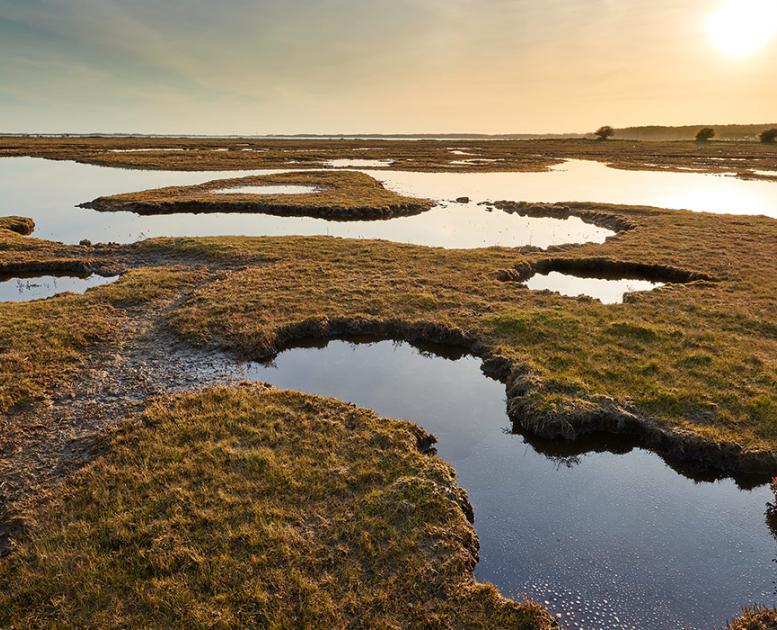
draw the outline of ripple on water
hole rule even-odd
[[[708,629],[736,616],[744,605],[773,604],[774,559],[777,548],[765,511],[771,496],[768,486],[685,475],[625,438],[588,437],[574,442],[540,440],[515,432],[505,412],[504,385],[482,375],[480,360],[427,345],[422,351],[406,343],[387,341],[354,344],[345,341],[317,342],[280,353],[270,364],[250,363],[236,368],[236,378],[259,380],[281,387],[325,395],[369,407],[386,416],[413,419],[438,438],[438,454],[453,465],[473,504],[481,551],[475,577],[496,584],[504,594],[519,598],[525,593],[543,602],[571,628],[636,628],[648,630]]]

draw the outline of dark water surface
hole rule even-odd
[[[533,440],[513,432],[506,414],[504,385],[482,375],[478,358],[444,357],[398,342],[358,343],[332,341],[327,344],[284,351],[269,365],[246,363],[245,376],[281,387],[326,395],[372,408],[386,416],[412,419],[439,438],[438,453],[455,467],[461,485],[467,489],[475,511],[475,524],[481,543],[481,559],[476,572],[477,579],[495,583],[507,596],[529,595],[545,604],[571,628],[707,629],[720,626],[747,604],[774,605],[776,540],[765,519],[771,493],[766,485],[742,490],[733,480],[697,481],[676,471],[655,454],[634,446],[627,439],[591,438],[575,443]]]

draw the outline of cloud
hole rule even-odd
[[[764,93],[758,78],[775,72],[777,55],[767,53],[746,68],[722,65],[711,58],[700,26],[711,5],[707,0],[543,0],[221,0],[0,0],[0,117],[12,128],[77,130],[87,124],[117,125],[130,119],[146,131],[314,131],[528,130],[585,129],[601,118],[630,124],[658,116],[675,123],[677,113],[716,107],[721,78],[738,85],[742,101]],[[716,119],[715,111],[699,112],[701,119]]]

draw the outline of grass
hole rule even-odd
[[[704,145],[691,141],[642,142],[634,140],[618,140],[617,137],[606,142],[585,139],[503,140],[422,140],[418,141],[338,140],[286,140],[154,138],[127,139],[105,138],[46,138],[0,137],[0,157],[25,155],[122,167],[171,170],[306,169],[322,168],[328,160],[344,158],[357,159],[391,160],[390,169],[429,172],[543,171],[568,159],[591,159],[626,169],[719,173],[736,173],[745,178],[760,178],[752,171],[777,169],[777,146],[751,141],[710,142]],[[151,151],[114,152],[118,149],[147,148]],[[457,155],[451,150],[463,150],[474,155]],[[496,160],[488,161],[459,163],[465,160]]]
[[[726,625],[724,630],[777,630],[777,610],[773,609],[754,608],[745,610],[740,617]]]
[[[341,220],[372,219],[420,213],[432,207],[432,201],[403,196],[388,190],[374,178],[358,172],[318,171],[313,172],[289,173],[217,180],[194,186],[171,187],[99,198],[82,206],[105,211],[131,211],[141,214],[163,214],[181,212],[258,212],[277,215],[322,217]],[[317,187],[317,192],[287,195],[279,194],[260,195],[250,194],[222,194],[215,192],[225,188],[269,185],[303,185]]]
[[[380,242],[342,240],[322,237],[158,239],[124,247],[88,248],[63,246],[0,231],[0,257],[28,259],[46,264],[49,259],[124,264],[147,260],[191,260],[225,272],[220,280],[203,286],[169,312],[167,323],[178,335],[195,342],[221,345],[249,355],[271,355],[283,340],[307,332],[327,334],[325,322],[363,322],[373,327],[385,322],[424,323],[463,332],[487,353],[504,357],[532,377],[524,401],[538,417],[560,417],[614,403],[657,422],[659,426],[754,451],[775,451],[777,440],[777,272],[777,222],[763,217],[743,217],[574,203],[563,211],[585,217],[617,216],[629,229],[602,245],[584,245],[553,251],[552,260],[605,260],[676,268],[718,279],[664,287],[658,291],[634,295],[626,304],[606,306],[594,301],[526,291],[514,282],[500,282],[501,270],[541,263],[550,257],[544,253],[498,248],[456,251]],[[16,369],[33,376],[41,389],[73,347],[85,351],[66,328],[70,309],[96,319],[109,302],[86,307],[95,296],[123,294],[131,301],[128,279],[82,297],[57,298],[42,305],[0,305],[7,315],[1,322],[6,356],[19,356],[8,371],[2,397],[7,406],[20,398]],[[65,353],[46,353],[46,347],[59,348],[57,327],[44,325],[49,304],[55,314],[60,307]],[[161,282],[162,275],[154,275],[146,284]],[[37,329],[42,343],[35,351]],[[169,296],[178,295],[174,281]]]
[[[774,455],[777,447],[777,221],[763,217],[740,217],[572,203],[560,212],[629,227],[605,244],[557,248],[551,259],[667,267],[710,279],[636,295],[620,306],[530,291],[502,278],[552,257],[539,251],[496,248],[460,251],[322,237],[157,239],[126,246],[71,247],[25,236],[31,225],[18,218],[0,219],[0,271],[109,266],[128,270],[119,282],[86,293],[21,304],[0,304],[0,398],[4,439],[13,439],[13,406],[41,402],[74,382],[86,360],[107,349],[120,353],[125,321],[132,312],[160,318],[181,340],[226,347],[249,356],[267,356],[298,337],[361,330],[463,343],[483,355],[503,357],[511,365],[510,403],[538,416],[570,418],[614,405],[640,415],[673,433]],[[418,452],[418,429],[333,401],[306,395],[247,388],[210,390],[154,403],[144,416],[114,435],[107,455],[66,483],[60,497],[44,505],[14,553],[0,563],[0,627],[48,627],[66,620],[75,626],[169,626],[542,627],[550,622],[538,607],[503,600],[491,587],[472,582],[475,540],[448,465]],[[0,151],[37,152],[48,157],[183,168],[249,168],[265,159],[226,156],[206,143],[192,142],[191,155],[108,154],[98,141],[19,142],[3,138]],[[542,169],[561,155],[585,155],[630,167],[649,158],[644,148],[618,143],[555,143],[490,144],[483,151],[514,153],[507,163]],[[401,142],[359,153],[361,158],[384,158],[389,151],[404,151],[399,167],[441,170],[443,145],[425,142],[405,148]],[[670,169],[696,159],[687,144],[654,144],[658,162]],[[748,165],[770,161],[774,156],[758,145],[731,144],[726,160],[747,154]],[[748,611],[733,629],[766,627],[773,612]],[[312,143],[311,158],[341,157],[346,148]],[[701,149],[717,156],[717,142]]]
[[[301,394],[247,386],[209,390],[156,402],[139,420],[114,435],[109,454],[69,480],[60,497],[44,506],[28,535],[0,566],[0,626],[7,628],[72,627],[204,627],[545,628],[556,627],[540,606],[503,599],[492,586],[474,583],[471,576],[477,553],[476,536],[461,507],[466,500],[447,463],[421,453],[417,445],[424,436],[417,427],[339,402]]]
[[[91,355],[118,344],[126,321],[126,310],[132,308],[151,309],[176,297],[201,277],[201,272],[173,267],[140,269],[130,272],[116,283],[89,290],[84,295],[64,294],[47,299],[28,302],[0,302],[0,414],[18,405],[27,405],[46,400],[55,389],[59,393],[77,378],[80,370]],[[10,418],[2,417],[0,423],[6,438],[13,434]]]
[[[544,414],[566,414],[614,400],[668,428],[697,435],[708,441],[739,444],[746,449],[774,451],[777,444],[777,326],[777,222],[761,217],[734,217],[633,208],[610,207],[603,210],[622,215],[636,227],[603,245],[585,245],[554,252],[553,259],[587,259],[600,257],[649,265],[666,265],[719,279],[665,287],[657,291],[635,295],[625,304],[605,306],[595,301],[527,291],[514,283],[500,281],[499,269],[543,260],[547,255],[495,248],[471,252],[326,238],[196,239],[200,247],[212,246],[216,259],[244,261],[248,267],[197,291],[169,315],[169,324],[178,334],[196,342],[222,345],[252,356],[269,356],[286,340],[304,333],[321,334],[350,322],[378,325],[385,322],[426,323],[457,331],[532,374],[529,398],[534,409]],[[155,252],[187,245],[162,239],[144,242],[140,247]],[[592,208],[581,204],[575,211],[583,214]],[[254,267],[251,260],[273,261]]]

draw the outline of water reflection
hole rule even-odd
[[[0,276],[0,302],[8,301],[17,302],[48,298],[66,292],[83,293],[90,288],[115,282],[120,276],[102,276],[94,274],[83,277],[74,276],[30,275]]]
[[[345,224],[304,217],[276,217],[254,214],[227,214],[140,216],[129,213],[104,213],[76,208],[78,204],[102,196],[169,186],[185,186],[223,178],[289,172],[285,170],[194,172],[147,171],[111,168],[34,158],[1,158],[0,163],[0,215],[19,214],[33,218],[38,226],[36,236],[73,243],[85,238],[95,242],[129,242],[152,236],[269,235],[330,235],[350,238],[383,239],[421,245],[461,248],[532,245],[538,247],[577,242],[602,242],[613,233],[573,218],[565,221],[512,216],[500,211],[489,212],[477,203],[488,200],[520,200],[532,202],[580,201],[651,205],[704,211],[777,216],[777,186],[772,182],[695,174],[612,170],[597,162],[571,161],[547,173],[419,173],[384,170],[363,170],[397,192],[419,197],[447,200],[468,196],[473,203],[447,208],[442,205],[420,215],[378,222],[353,222]]]
[[[454,199],[461,196],[468,196],[474,199],[538,202],[562,202],[583,201],[635,205],[648,205],[656,207],[720,213],[766,215],[777,218],[777,186],[768,181],[748,181],[717,175],[652,171],[634,171],[614,169],[595,161],[571,160],[545,173],[420,173],[393,171],[367,171],[375,178],[385,182],[388,187],[404,194],[442,199]]]
[[[470,492],[482,551],[476,577],[496,583],[504,593],[516,597],[526,593],[544,602],[571,627],[600,628],[708,628],[736,615],[744,604],[773,604],[775,542],[764,522],[764,509],[771,496],[769,488],[754,481],[723,479],[670,466],[629,439],[591,436],[576,442],[537,440],[518,433],[505,415],[504,385],[483,376],[477,359],[454,352],[441,359],[430,345],[421,352],[408,344],[386,341],[368,344],[333,340],[283,352],[269,365],[249,363],[243,375],[282,387],[327,395],[372,408],[387,416],[413,419],[437,436],[439,454],[455,466],[460,483]]]
[[[318,192],[319,189],[314,186],[298,185],[257,185],[253,186],[238,186],[229,188],[215,189],[208,192],[218,194],[242,194],[265,195],[291,195],[313,193]]]
[[[546,274],[535,274],[525,283],[530,290],[547,290],[571,297],[582,296],[588,296],[598,300],[605,304],[622,304],[626,293],[650,291],[665,285],[664,283],[638,279],[628,278],[615,279],[591,276],[575,275],[553,271]]]
[[[393,163],[393,160],[379,159],[370,159],[347,158],[343,159],[336,159],[324,161],[324,164],[330,167],[335,168],[375,168],[387,166]]]
[[[356,221],[344,223],[305,217],[281,217],[258,214],[241,214],[227,213],[142,216],[127,212],[104,213],[74,207],[80,203],[102,196],[168,186],[184,186],[213,180],[259,174],[256,172],[175,172],[128,170],[30,158],[2,158],[0,164],[0,216],[9,214],[29,216],[36,221],[36,237],[75,243],[85,238],[95,242],[129,242],[156,236],[246,235],[250,236],[327,235],[351,238],[382,239],[421,245],[460,248],[533,245],[539,247],[574,242],[602,242],[614,232],[585,223],[576,217],[565,220],[527,218],[487,209],[474,203],[447,208],[440,206],[419,215],[383,221]],[[266,174],[284,171],[261,171]]]

